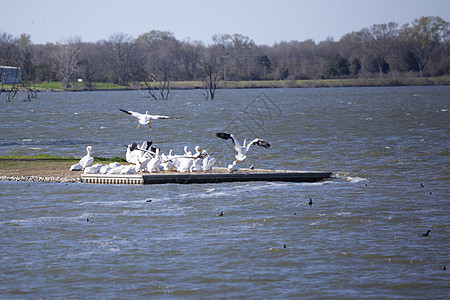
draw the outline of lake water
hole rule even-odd
[[[226,166],[235,158],[231,142],[217,139],[214,134],[219,131],[231,131],[240,140],[259,137],[271,142],[271,150],[253,146],[244,165],[254,164],[256,168],[332,171],[335,178],[317,183],[294,183],[260,182],[182,185],[169,184],[137,186],[18,182],[0,181],[0,298],[204,298],[303,298],[412,298],[445,299],[450,293],[450,270],[440,270],[442,266],[450,263],[449,143],[450,107],[450,86],[436,87],[408,87],[222,90],[217,92],[217,100],[206,101],[199,90],[173,92],[170,101],[150,101],[137,92],[42,93],[32,102],[1,102],[0,147],[2,155],[41,153],[80,157],[84,155],[86,146],[92,145],[95,157],[124,157],[126,144],[151,140],[165,152],[181,153],[185,144],[191,149],[198,145],[217,158],[217,166]],[[174,116],[182,119],[152,121],[152,131],[145,126],[136,129],[137,121],[117,108]],[[418,237],[427,230],[432,230],[429,237]],[[225,216],[215,217],[222,210]],[[310,197],[315,204],[308,205]]]

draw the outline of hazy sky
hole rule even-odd
[[[294,40],[301,41],[312,39],[317,42],[323,41],[330,37],[339,40],[343,35],[376,24],[381,24],[393,21],[403,25],[423,16],[438,16],[450,23],[450,0],[278,0],[274,1],[258,0],[226,0],[222,1],[206,0],[87,0],[0,0],[0,32],[5,32],[17,37],[23,32],[31,35],[32,43],[39,44],[61,42],[68,38],[78,36],[84,41],[91,42],[109,38],[113,33],[125,33],[135,38],[141,34],[153,30],[164,30],[172,32],[178,40],[192,39],[202,41],[206,44],[211,43],[213,34],[230,34],[239,33],[252,39],[259,45],[272,45],[277,42]]]

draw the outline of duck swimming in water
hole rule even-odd
[[[427,230],[427,232],[426,233],[418,234],[419,237],[425,237],[430,235],[428,234],[432,231],[431,230]]]

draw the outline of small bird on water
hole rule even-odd
[[[312,206],[313,204],[311,197],[308,204]]]
[[[445,266],[441,267],[441,270],[447,270],[447,265],[443,265]]]
[[[418,234],[419,237],[425,237],[430,235],[428,234],[432,231],[431,230],[427,230],[427,232],[426,233]]]
[[[224,212],[222,210],[221,212],[216,214],[217,217],[221,217],[224,216]]]

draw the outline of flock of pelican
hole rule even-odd
[[[152,141],[145,141],[140,146],[136,143],[128,144],[125,157],[129,165],[122,165],[116,162],[104,165],[98,163],[91,166],[94,160],[91,154],[92,150],[91,145],[86,148],[87,154],[76,164],[70,167],[70,171],[78,171],[83,170],[85,174],[133,174],[139,172],[159,173],[161,171],[192,172],[201,172],[211,170],[216,160],[215,158],[210,156],[206,150],[202,149],[198,146],[195,147],[195,153],[191,153],[186,145],[184,148],[184,153],[180,155],[174,154],[172,148],[167,155],[161,152],[159,148],[152,147]],[[235,159],[228,167],[228,171],[235,172],[239,170],[237,162],[245,162],[247,153],[252,145],[256,145],[267,149],[270,148],[270,144],[264,140],[256,138],[249,142],[244,140],[242,146],[237,140],[233,134],[221,132],[215,134],[219,138],[232,141],[236,152]],[[151,130],[150,121],[157,119],[170,119],[170,116],[151,115],[147,112],[143,114],[132,111],[120,109],[122,111],[137,118],[139,123],[138,128],[142,125],[147,125]]]

